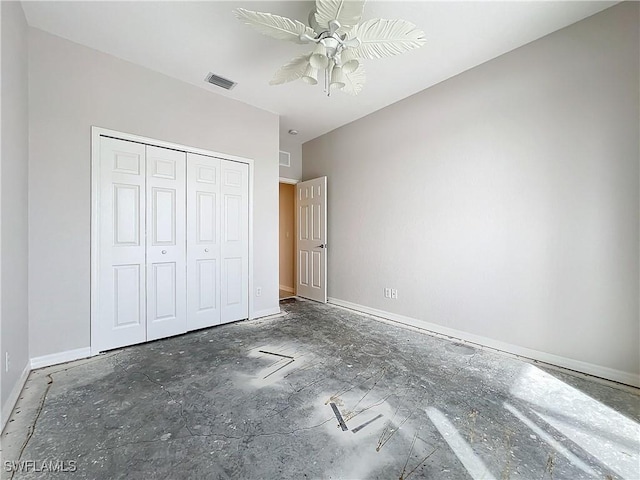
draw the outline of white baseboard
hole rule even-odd
[[[292,287],[285,286],[281,285],[279,285],[279,289],[293,294],[295,293],[295,289]]]
[[[444,337],[463,341],[515,355],[557,366],[635,387],[640,387],[640,375],[635,374],[589,363],[508,343],[423,321],[413,318],[361,305],[335,298],[328,298],[328,303],[371,315],[378,320],[396,323],[415,328],[421,331]]]
[[[251,315],[250,319],[255,319],[279,314],[280,313],[280,309],[279,307],[275,307],[270,309],[265,309],[257,311],[254,311],[252,317]]]
[[[40,368],[46,367],[80,359],[91,357],[91,351],[90,347],[85,347],[77,349],[65,351],[53,354],[36,357],[31,359],[31,369],[34,370]]]
[[[0,433],[4,430],[6,424],[17,402],[31,370],[29,362],[27,363],[24,369],[6,401],[6,402],[2,407],[0,414]]]

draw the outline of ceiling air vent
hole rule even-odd
[[[227,90],[233,89],[237,84],[237,83],[212,73],[209,73],[205,79],[205,81],[214,85],[218,86]]]

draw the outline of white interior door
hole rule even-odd
[[[146,145],[136,137],[128,141],[98,135],[94,140],[93,172],[92,239],[92,293],[91,341],[92,353],[171,336],[195,329],[248,318],[249,312],[249,164]]]
[[[221,275],[221,322],[224,323],[248,318],[248,187],[248,165],[243,163],[221,160]]]
[[[220,208],[220,159],[189,153],[187,157],[187,330],[193,330],[220,324]]]
[[[92,325],[97,330],[92,336],[96,343],[96,350],[101,351],[146,341],[146,326],[145,215],[145,145],[101,136],[100,141],[100,166],[98,238],[98,303],[96,311],[99,319]]]
[[[301,182],[296,185],[296,198],[297,272],[297,295],[326,304],[327,298],[327,281],[326,277],[327,263],[326,253],[327,249],[327,223],[326,219],[327,205],[326,187],[327,183],[327,177],[321,177],[309,181]]]
[[[147,341],[186,332],[187,323],[186,318],[186,197],[186,153],[152,146],[146,146],[147,170],[146,181],[146,211],[147,299]]]

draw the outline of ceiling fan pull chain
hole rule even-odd
[[[325,70],[325,91],[327,95],[327,97],[330,97],[330,69],[328,68],[326,69]]]

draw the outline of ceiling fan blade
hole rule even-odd
[[[366,72],[361,64],[356,70],[350,73],[343,72],[344,82],[345,86],[340,89],[345,93],[354,96],[358,95],[362,90],[366,77]]]
[[[358,38],[361,42],[359,46],[345,50],[349,57],[373,59],[397,55],[422,46],[426,43],[424,32],[411,23],[405,20],[372,19],[357,25],[347,33],[349,39]]]
[[[292,81],[293,81],[302,77],[308,65],[311,54],[307,54],[295,58],[280,68],[269,83],[271,85],[278,85]]]
[[[301,40],[300,36],[306,34],[313,38],[316,34],[311,28],[298,21],[268,13],[258,12],[237,8],[234,12],[235,16],[244,23],[252,27],[259,32],[265,35],[278,39],[292,41],[296,43],[308,43],[306,41]]]
[[[365,0],[316,0],[316,8],[315,19],[321,29],[329,29],[329,21],[337,20],[342,27],[341,30],[345,30],[355,25],[360,21],[364,7]]]

